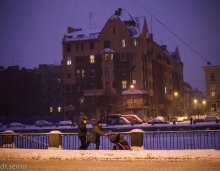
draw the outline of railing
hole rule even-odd
[[[176,131],[168,132],[145,132],[143,136],[144,136],[143,139],[144,149],[151,150],[171,150],[192,149],[220,149],[220,131],[182,131],[174,132]]]
[[[33,133],[24,133],[26,134],[19,133],[9,134],[5,133],[1,133],[0,136],[0,147],[3,148],[17,148],[34,149],[47,149],[48,147],[48,134],[44,133],[45,134]]]
[[[78,134],[76,133],[63,133],[61,134],[62,140],[62,149],[78,150],[77,149],[79,148],[80,144],[79,137],[78,139]],[[100,150],[109,150],[114,148],[112,147],[116,144],[111,143],[108,137],[106,136],[101,136],[100,139]],[[130,145],[131,140],[130,139],[130,134],[128,133],[123,133],[125,139]],[[90,150],[94,150],[95,148],[95,144],[92,144],[92,142],[88,148]]]
[[[215,130],[217,131],[211,130],[213,131],[173,131],[143,132],[143,145],[144,149],[149,150],[170,150],[193,149],[220,149],[220,130]],[[37,149],[48,149],[49,145],[49,133],[16,133],[12,134],[4,133],[0,133],[0,148],[14,148]],[[77,133],[61,133],[61,145],[62,149],[75,150],[79,149],[80,143]],[[108,150],[112,149],[115,144],[111,143],[108,137],[104,136],[101,136],[100,141],[100,150]],[[128,132],[123,132],[125,140],[131,145],[131,134]],[[90,143],[89,150],[95,150],[95,145]]]

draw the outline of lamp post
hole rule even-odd
[[[132,93],[134,92],[131,92],[132,104],[132,108],[134,108],[134,98]],[[132,83],[130,86],[131,91],[133,91],[135,87]]]
[[[198,100],[197,99],[193,99],[195,100],[193,101],[196,107],[197,112],[198,116],[198,120],[199,120],[199,116],[198,105]]]
[[[173,94],[174,96],[173,100],[174,98],[174,106],[175,104],[174,112],[176,116],[178,109],[177,100],[176,99],[178,98],[179,94],[176,90]]]

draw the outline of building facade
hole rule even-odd
[[[206,89],[207,105],[211,113],[216,113],[220,114],[220,66],[205,66],[207,67],[203,67],[205,73]]]
[[[118,8],[115,12],[108,20],[102,29],[98,30],[85,30],[68,27],[68,33],[64,35],[62,43],[63,49],[63,58],[62,62],[63,68],[63,75],[65,94],[65,113],[68,118],[73,118],[78,116],[81,112],[85,113],[90,117],[95,117],[99,118],[109,113],[119,113],[130,112],[135,113],[141,116],[146,115],[165,115],[174,110],[174,92],[178,92],[178,100],[176,103],[178,110],[183,109],[183,67],[177,47],[174,53],[168,52],[165,45],[160,46],[153,40],[153,36],[149,33],[145,17],[134,17],[129,14],[127,10]]]
[[[1,70],[0,73],[0,111],[1,115],[0,118],[0,122],[5,123],[16,122],[29,122],[32,118],[40,113],[41,97],[41,92],[40,75],[37,74],[30,70],[28,70],[24,68],[20,69],[19,66],[11,66],[9,67]]]
[[[45,65],[39,65],[39,67],[34,69],[29,69],[21,68],[18,66],[12,66],[5,68],[2,67],[0,71],[0,111],[1,115],[0,118],[0,122],[6,123],[15,122],[33,123],[37,120],[41,119],[45,119],[51,121],[55,123],[59,120],[64,120],[63,110],[64,112],[64,103],[62,73],[61,65]]]

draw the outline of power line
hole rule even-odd
[[[153,31],[152,28],[152,20],[153,18],[162,26],[169,32],[174,36],[183,44],[192,51],[196,54],[203,60],[208,64],[206,65],[210,65],[210,61],[205,58],[201,53],[196,50],[186,42],[179,36],[174,32],[167,26],[162,22],[154,15],[145,7],[137,0],[136,1],[145,11],[151,15],[151,32]]]

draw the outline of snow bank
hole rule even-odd
[[[126,151],[120,150],[85,150],[87,151],[81,150],[56,150],[54,149],[44,150],[22,149],[0,149],[0,158],[7,160],[13,160],[17,159],[22,160],[68,160],[72,159],[83,160],[171,160],[175,159],[184,160],[192,160],[190,159],[199,160],[220,160],[220,151],[216,150],[136,150]]]

